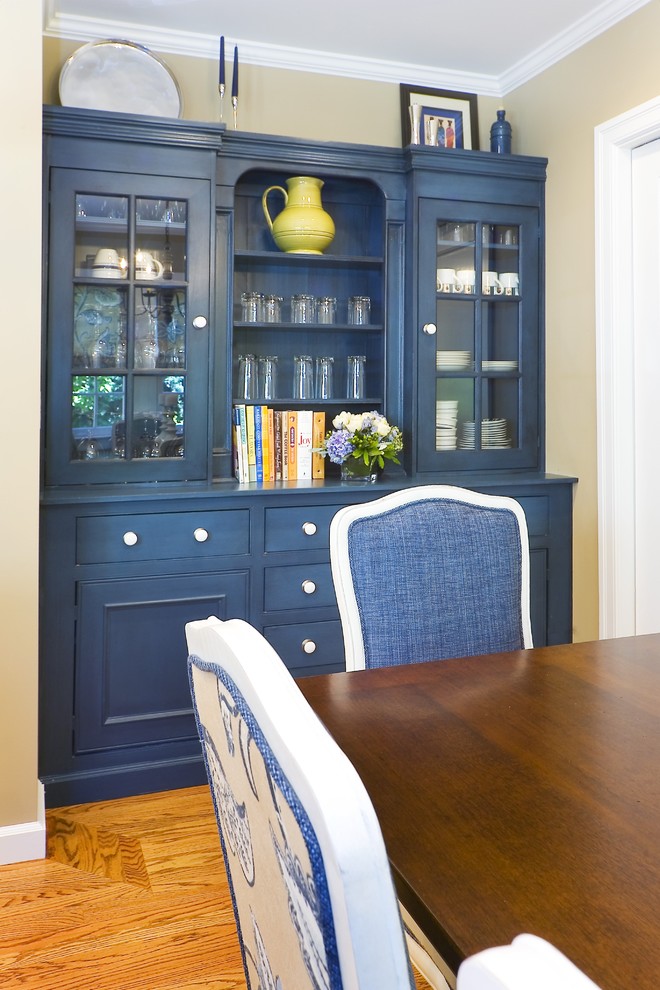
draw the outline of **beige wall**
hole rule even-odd
[[[656,0],[507,97],[517,137],[517,148],[523,153],[549,156],[547,195],[547,349],[548,470],[580,477],[575,500],[575,527],[574,606],[576,639],[596,638],[598,633],[596,409],[594,243],[594,127],[660,94],[660,64],[656,44],[660,33],[660,0]]]
[[[4,429],[0,470],[3,509],[0,515],[0,775],[0,827],[37,821],[37,747],[38,468],[40,347],[41,191],[41,21],[40,4],[0,0],[2,31],[0,38],[0,81],[4,95],[2,151],[0,155],[0,188],[3,192],[0,270],[2,276],[3,308],[0,335],[3,359],[2,400]]]

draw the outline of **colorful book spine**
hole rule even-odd
[[[254,407],[254,425],[255,447],[255,480],[262,483],[264,479],[263,468],[263,451],[262,408],[259,404]]]
[[[297,480],[312,480],[312,448],[313,414],[312,410],[299,410],[297,414],[296,435]]]
[[[255,436],[255,430],[254,405],[246,405],[247,446],[248,453],[249,481],[252,482],[256,481],[256,459]]]
[[[297,422],[298,414],[296,410],[289,410],[288,413],[288,480],[297,480]]]
[[[312,450],[312,479],[324,479],[325,475],[325,457],[317,452],[322,446],[325,436],[325,411],[315,411],[313,415]]]
[[[239,411],[240,433],[241,452],[240,456],[241,470],[241,481],[246,484],[249,480],[249,467],[248,458],[247,435],[247,423],[246,408],[244,404],[238,406]]]
[[[274,473],[275,481],[282,481],[282,419],[280,411],[276,410],[274,413],[274,450],[275,454],[274,461]]]
[[[270,407],[267,412],[267,424],[268,446],[269,453],[268,466],[268,475],[267,480],[272,483],[275,479],[275,448],[274,425],[274,410]]]
[[[288,411],[282,411],[280,414],[282,441],[282,480],[287,482],[289,475],[289,442],[288,419]]]

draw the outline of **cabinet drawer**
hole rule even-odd
[[[208,557],[249,553],[249,509],[191,512],[124,515],[79,518],[77,524],[76,562],[81,564],[192,557]]]
[[[265,572],[264,585],[264,606],[266,611],[336,606],[336,601],[329,562],[303,565],[295,565],[267,568]]]
[[[548,496],[524,496],[516,499],[522,507],[525,513],[529,537],[536,537],[548,535],[549,530],[550,508]]]
[[[336,620],[268,626],[264,627],[264,636],[274,648],[294,676],[300,675],[345,670],[343,640],[340,621]]]
[[[265,512],[265,552],[313,549],[329,549],[329,528],[332,518],[342,506],[337,505],[268,508]]]

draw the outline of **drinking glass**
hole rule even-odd
[[[237,396],[241,399],[250,401],[257,399],[257,363],[255,354],[249,354],[239,355],[238,362],[238,379]]]
[[[336,305],[337,301],[335,297],[320,297],[317,302],[317,323],[325,325],[335,324],[336,315]]]
[[[333,398],[333,372],[334,358],[329,356],[316,357],[315,395],[317,399],[329,399]]]
[[[277,398],[277,381],[278,359],[277,355],[263,356],[259,360],[259,396],[263,399],[271,400]]]
[[[257,292],[245,292],[241,294],[242,312],[242,320],[245,322],[261,322],[263,318],[263,295]]]
[[[347,398],[354,399],[364,399],[366,392],[365,378],[366,376],[366,356],[362,355],[352,355],[347,357]]]
[[[263,321],[269,323],[277,323],[281,322],[282,316],[282,297],[274,294],[266,294],[263,300]]]
[[[370,323],[371,303],[370,297],[366,296],[351,296],[348,301],[348,322],[352,325],[365,325]]]
[[[313,382],[312,359],[310,355],[296,355],[294,361],[293,397],[297,399],[311,399],[313,396]]]
[[[316,298],[312,295],[302,294],[292,295],[291,302],[291,315],[293,323],[310,323],[315,322],[316,316]]]

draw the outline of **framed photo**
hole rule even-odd
[[[450,148],[478,149],[479,145],[477,102],[476,94],[441,90],[400,84],[402,131],[402,138],[404,147],[412,142],[413,135],[410,108],[415,106],[418,119],[419,133],[419,144]]]

